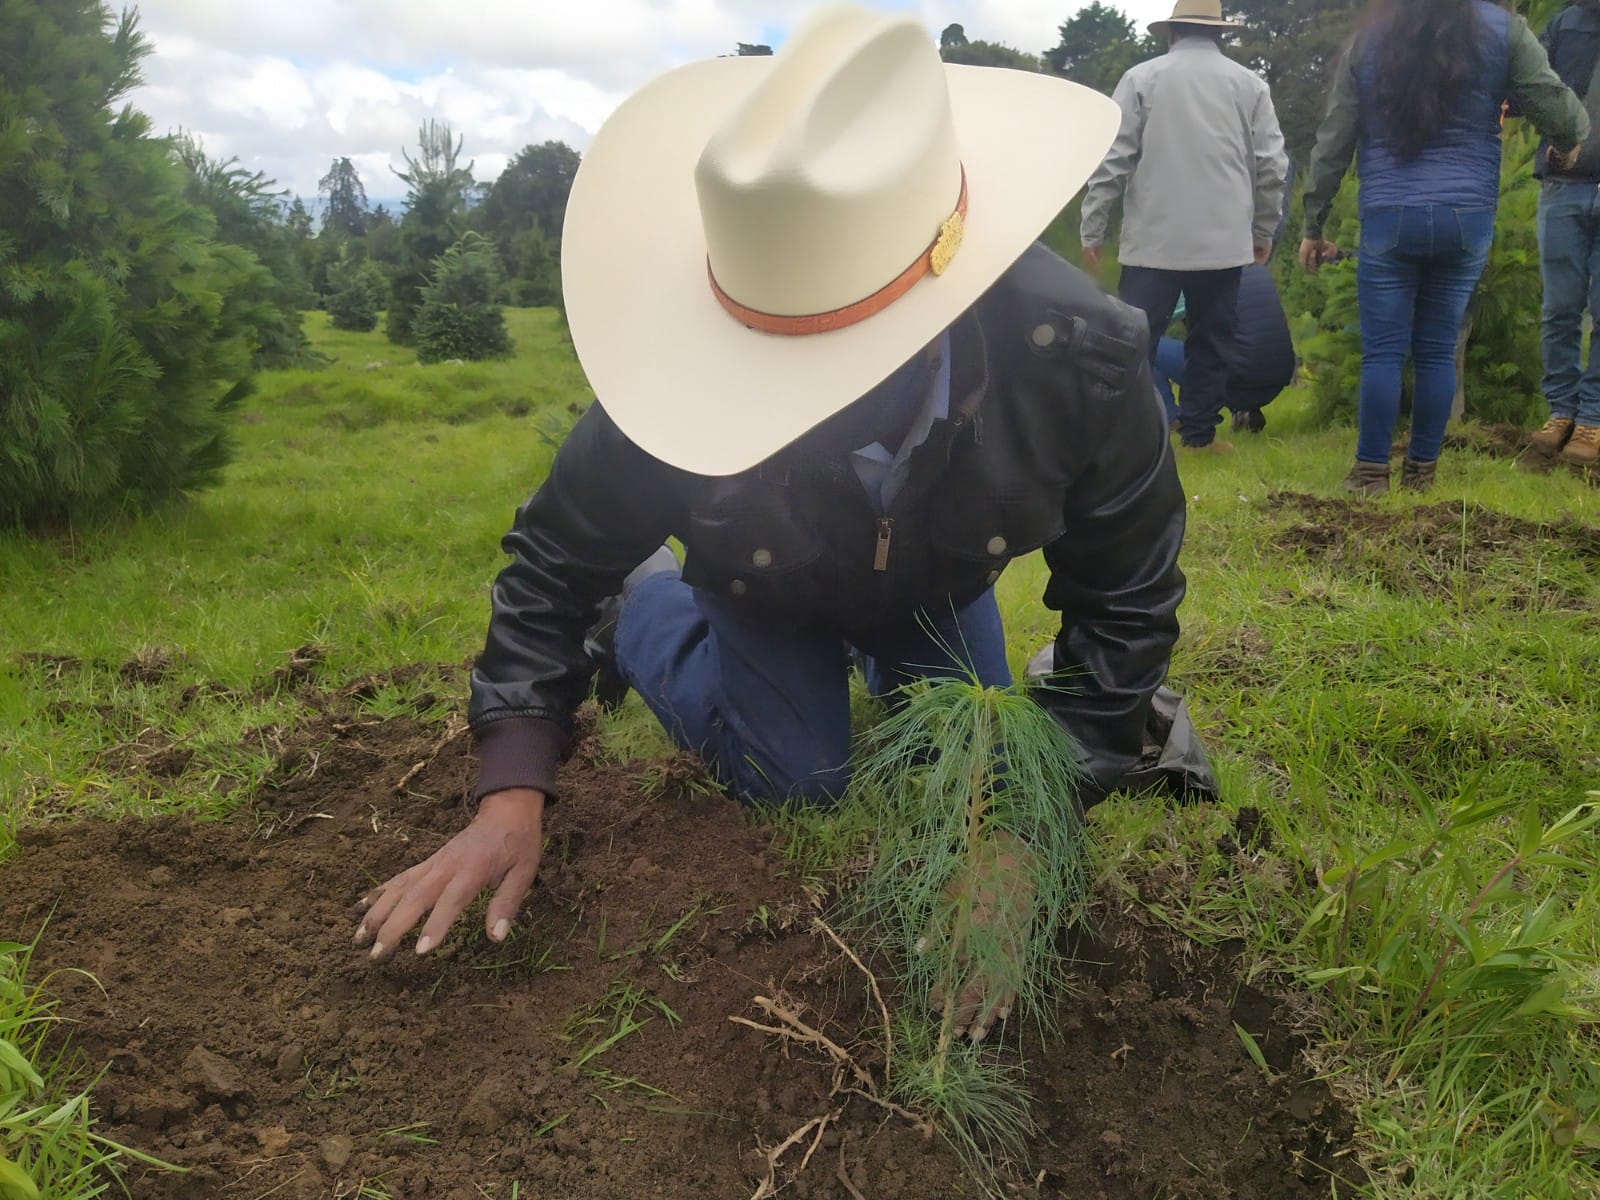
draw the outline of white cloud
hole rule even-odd
[[[233,156],[309,200],[332,158],[350,156],[372,197],[397,195],[403,186],[389,173],[426,119],[445,119],[463,136],[478,179],[491,181],[521,147],[555,137],[581,149],[617,103],[646,80],[680,62],[730,52],[736,42],[778,40],[813,4],[803,0],[480,0],[470,7],[445,0],[285,0],[252,6],[232,0],[140,0],[141,24],[154,49],[145,66],[146,84],[131,97],[161,132],[181,127],[199,135],[212,155]],[[934,34],[951,22],[963,23],[969,37],[1006,42],[1035,53],[1055,45],[1058,27],[1077,5],[1071,0],[865,0],[874,7],[915,12]],[[1140,24],[1170,13],[1170,0],[1126,0],[1123,6]]]

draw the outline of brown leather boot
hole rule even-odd
[[[1426,492],[1434,486],[1437,461],[1419,461],[1407,456],[1402,463],[1400,482],[1401,489],[1414,492]]]
[[[1357,460],[1349,474],[1345,478],[1341,485],[1344,491],[1371,496],[1384,494],[1389,491],[1390,481],[1390,469],[1387,463],[1371,463]]]
[[[1600,459],[1600,426],[1585,425],[1579,424],[1574,427],[1566,444],[1557,456],[1558,460],[1569,465],[1581,468],[1593,468]]]
[[[1574,420],[1570,418],[1551,416],[1543,426],[1530,437],[1528,448],[1530,452],[1548,459],[1552,457],[1563,448],[1574,428]]]

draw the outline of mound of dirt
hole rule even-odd
[[[95,1094],[106,1134],[187,1169],[182,1175],[134,1167],[128,1187],[143,1198],[424,1196],[682,1200],[752,1196],[773,1148],[804,1128],[775,1173],[787,1196],[925,1198],[978,1194],[942,1141],[838,1087],[832,1063],[813,1046],[780,1042],[728,1018],[767,1019],[751,1005],[756,995],[782,998],[874,1072],[873,1006],[858,969],[811,929],[812,899],[783,869],[769,832],[682,770],[653,770],[654,795],[631,773],[577,755],[565,769],[566,794],[547,817],[546,871],[513,938],[496,948],[482,936],[482,910],[435,955],[374,964],[352,946],[355,899],[373,884],[425,855],[465,822],[472,748],[459,728],[326,712],[290,739],[274,782],[234,820],[55,824],[27,830],[18,856],[0,866],[0,933],[41,938],[34,969],[61,998],[73,1045],[103,1077]],[[1102,1200],[1310,1200],[1358,1172],[1346,1150],[1351,1124],[1321,1083],[1307,1079],[1272,999],[1239,983],[1226,960],[1176,949],[1108,919],[1082,946],[1074,990],[1061,1001],[1059,1035],[1007,1031],[1027,1067],[1040,1133],[1007,1188],[1013,1195]],[[1271,1073],[1253,1061],[1234,1023],[1250,1032]]]
[[[1600,529],[1569,520],[1540,525],[1475,505],[1439,503],[1392,509],[1361,501],[1278,491],[1266,497],[1264,510],[1291,518],[1270,540],[1275,547],[1341,568],[1345,573],[1371,575],[1388,591],[1437,598],[1453,597],[1466,586],[1484,603],[1502,604],[1521,612],[1533,607],[1587,612],[1600,606]]]

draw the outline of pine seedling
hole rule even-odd
[[[951,1143],[970,1160],[1018,1151],[1031,1126],[1024,1092],[1014,1071],[962,1039],[963,997],[977,980],[987,1002],[1014,995],[1013,1012],[1048,1025],[1049,999],[1064,981],[1066,964],[1058,945],[1066,926],[1080,915],[1087,893],[1084,828],[1079,793],[1085,774],[1076,746],[1050,715],[1024,692],[983,687],[970,679],[923,681],[904,690],[899,708],[868,735],[853,776],[851,800],[871,810],[878,837],[866,879],[849,900],[851,925],[903,972],[900,991],[908,1009],[895,1032],[897,1073],[888,1084],[903,1103],[941,1117]]]

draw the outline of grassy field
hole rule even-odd
[[[1296,395],[1274,403],[1265,435],[1240,438],[1238,454],[1182,461],[1191,521],[1183,558],[1191,586],[1173,672],[1211,746],[1226,800],[1178,811],[1126,797],[1101,806],[1094,821],[1104,884],[1148,917],[1199,941],[1238,943],[1258,973],[1294,990],[1317,1063],[1358,1111],[1374,1195],[1442,1198],[1600,1195],[1600,1068],[1591,1015],[1600,987],[1600,912],[1589,789],[1599,786],[1600,492],[1569,474],[1528,475],[1509,458],[1447,449],[1435,493],[1348,505],[1332,499],[1354,449],[1351,430],[1314,431]],[[269,375],[241,417],[239,457],[223,485],[173,512],[50,543],[0,538],[0,859],[17,825],[97,813],[183,809],[221,815],[249,795],[271,761],[262,731],[300,718],[296,681],[338,688],[399,665],[426,664],[414,678],[369,690],[368,708],[442,718],[463,703],[461,665],[479,649],[500,536],[589,394],[550,311],[508,313],[519,355],[503,364],[422,367],[377,335],[334,334],[313,314],[312,337],[336,360],[326,371]],[[999,585],[1016,667],[1052,633],[1038,558],[1015,564]],[[660,747],[634,700],[612,733],[630,748]],[[177,775],[139,769],[176,748],[187,757]],[[1241,854],[1217,856],[1221,836],[1241,839]]]

